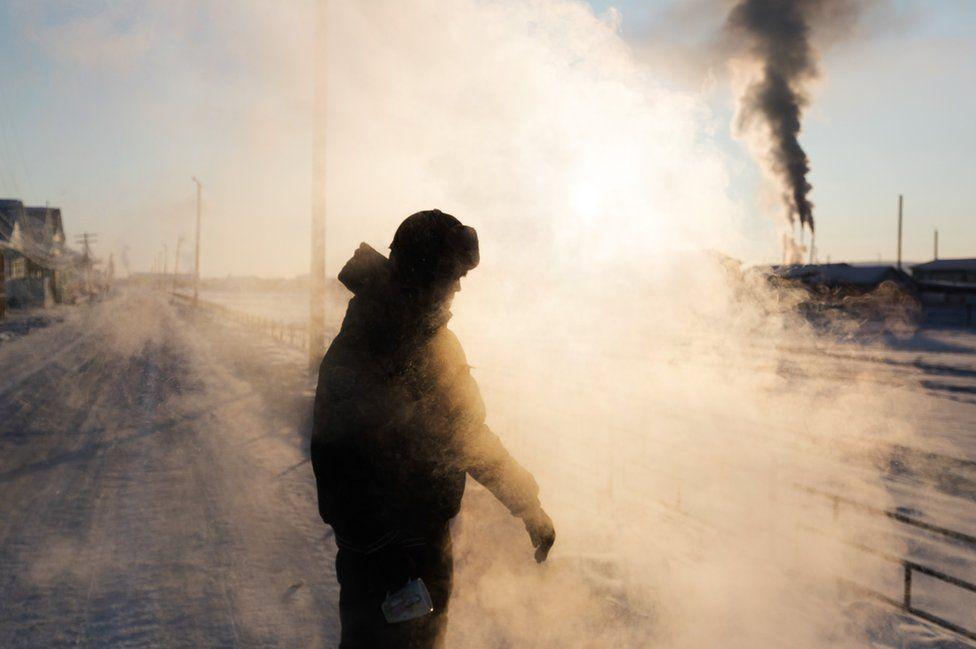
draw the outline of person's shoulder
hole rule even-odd
[[[460,340],[456,334],[445,326],[439,329],[433,337],[432,344],[437,351],[447,357],[459,357],[462,361],[466,363],[465,355]]]
[[[467,416],[476,421],[484,419],[484,406],[476,383],[459,339],[452,331],[444,327],[437,337],[435,357],[437,365],[436,379],[454,408],[458,408],[467,413]]]
[[[452,375],[468,370],[467,359],[460,341],[456,334],[446,327],[441,327],[431,340],[431,359],[436,365],[440,372]]]

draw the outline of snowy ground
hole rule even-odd
[[[317,515],[300,432],[308,402],[308,379],[299,362],[272,348],[227,339],[205,322],[193,328],[158,296],[141,294],[78,310],[64,321],[0,346],[0,399],[5,405],[0,440],[0,647],[111,646],[334,646],[337,635],[336,589],[331,561],[335,549]]]
[[[0,507],[0,646],[335,646],[337,636],[336,587],[332,570],[333,544],[316,514],[311,472],[305,460],[311,385],[302,354],[227,323],[194,317],[152,293],[129,293],[100,304],[65,311],[44,325],[0,340],[0,476],[4,497]],[[757,355],[754,372],[817,372],[841,383],[866,363],[879,390],[904,391],[902,400],[918,412],[916,427],[926,434],[898,442],[872,466],[820,452],[815,434],[797,442],[803,453],[840,466],[851,481],[886,491],[885,500],[917,520],[976,535],[976,334],[936,329],[899,343],[794,350],[798,368],[769,365]],[[963,639],[907,616],[855,599],[848,605],[854,618],[870,607],[871,636],[877,647],[965,647]],[[976,582],[976,551],[914,527],[878,523],[878,537],[893,535],[913,560]],[[473,547],[484,526],[507,526],[514,551],[503,568],[514,575],[535,570],[518,528],[488,503],[486,522],[462,520],[455,532],[461,584],[498,566],[485,567],[485,549]],[[627,477],[646,468],[643,455],[660,456],[668,441],[649,434],[640,439],[641,452],[607,462],[608,476],[586,475],[580,487],[592,490],[588,480],[602,483],[628,507]],[[916,603],[971,628],[976,617],[976,599],[917,575]],[[638,507],[673,519],[690,536],[719,533],[695,517],[696,503],[690,490],[663,504],[641,491]],[[451,625],[491,629],[492,603],[480,579],[479,593],[459,587]],[[592,572],[599,559],[574,554],[563,547],[547,573],[556,590]],[[487,364],[476,372],[489,405],[515,397],[503,368]],[[823,513],[868,529],[877,518],[844,506],[834,515],[829,501],[800,493]],[[532,443],[514,435],[506,440],[540,475],[546,492],[545,463],[534,457]],[[736,434],[762,434],[764,422],[729,422]],[[689,428],[717,415],[704,411],[689,415]],[[846,488],[825,482],[812,486],[844,496]],[[891,574],[891,597],[900,596],[897,566]],[[466,510],[486,498],[476,489],[466,501]],[[633,624],[633,610],[614,619]],[[605,600],[617,606],[612,584]],[[555,416],[539,403],[540,416]],[[452,646],[481,646],[458,640]]]

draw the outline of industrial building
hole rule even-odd
[[[948,324],[963,324],[970,326],[976,324],[976,257],[963,259],[938,259],[914,266],[912,273],[918,287],[920,298],[926,308]]]

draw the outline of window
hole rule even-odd
[[[13,260],[10,266],[10,272],[9,279],[16,279],[25,277],[27,272],[26,265],[26,260],[21,257]]]

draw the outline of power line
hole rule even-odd
[[[18,144],[16,147],[11,146],[11,138],[16,143],[15,137],[10,135],[11,131],[10,125],[12,121],[10,117],[9,104],[1,83],[0,85],[0,135],[2,135],[5,153],[4,158],[4,163],[10,180],[16,194],[21,196],[21,191],[14,172],[13,155],[7,155],[15,151],[19,157],[20,166],[24,174],[25,182],[27,179],[27,173],[22,154]]]

